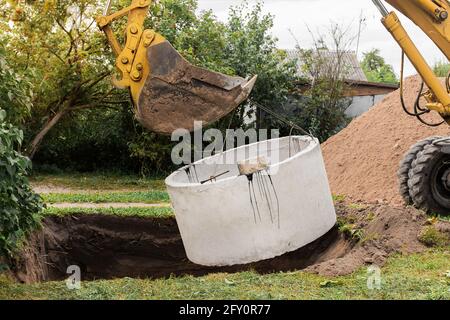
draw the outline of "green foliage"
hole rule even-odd
[[[316,82],[314,86],[305,93],[308,95],[301,97],[293,95],[292,97],[300,106],[299,112],[296,115],[294,122],[305,128],[315,136],[322,142],[334,135],[342,129],[348,124],[349,120],[345,113],[350,104],[350,100],[343,98],[344,83],[340,81],[335,82],[327,78],[323,78]]]
[[[129,141],[136,134],[130,106],[126,105],[121,109],[107,109],[97,110],[93,109],[83,110],[61,120],[57,127],[50,131],[43,142],[39,151],[33,159],[35,171],[43,171],[48,168],[47,164],[57,171],[61,169],[72,172],[114,171],[129,172],[137,171],[140,165],[138,161],[130,160]],[[28,131],[28,138],[31,138],[32,132]]]
[[[142,176],[155,175],[160,175],[166,173],[172,169],[174,169],[171,159],[171,151],[174,144],[169,137],[160,135],[147,131],[140,126],[138,126],[138,134],[135,135],[133,140],[128,143],[129,150],[131,158],[137,160],[139,164],[139,171]]]
[[[107,49],[105,38],[98,30],[92,17],[100,13],[101,7],[97,0],[84,0],[76,1],[64,0],[62,1],[29,1],[11,5],[0,19],[8,26],[6,32],[0,35],[0,39],[6,42],[7,58],[15,72],[32,83],[33,99],[32,117],[25,128],[26,152],[31,156],[38,151],[43,139],[55,127],[72,128],[72,125],[83,121],[83,116],[77,115],[81,111],[97,108],[115,108],[120,110],[122,100],[129,106],[127,93],[113,90],[108,76],[111,72],[114,59]],[[11,21],[9,16],[18,10],[22,11],[20,17]],[[61,149],[65,149],[63,141]]]
[[[173,169],[170,154],[173,143],[167,138],[146,131],[134,120],[128,94],[125,90],[113,90],[109,78],[114,69],[114,58],[104,36],[96,27],[92,18],[100,13],[103,4],[96,0],[84,0],[76,1],[65,0],[61,1],[31,1],[9,6],[1,6],[5,13],[0,18],[1,40],[6,43],[6,58],[15,72],[23,79],[28,79],[33,93],[31,115],[25,129],[26,150],[30,156],[37,152],[34,158],[35,168],[53,168],[78,171],[115,170],[119,169],[128,172],[139,172],[145,175],[165,174]],[[197,13],[197,0],[161,0],[150,8],[151,12],[145,22],[146,27],[155,29],[166,37],[182,55],[194,64],[231,75],[249,76],[257,74],[259,78],[250,99],[270,107],[282,114],[280,106],[285,103],[297,80],[295,61],[288,61],[284,52],[277,49],[276,40],[270,33],[273,23],[273,16],[263,14],[261,2],[252,8],[244,4],[231,8],[228,22],[221,22],[209,11]],[[320,136],[327,136],[321,132],[333,131],[324,126],[323,114],[306,110],[302,117],[305,124]],[[249,109],[243,104],[235,113],[212,125],[222,129],[227,128],[232,119],[231,128],[243,127],[246,113]],[[260,128],[283,128],[283,134],[290,130],[284,124],[264,114],[258,124]],[[126,18],[114,24],[115,33],[122,41]],[[129,4],[128,0],[113,1],[113,12]]]
[[[427,226],[423,228],[418,237],[421,242],[428,246],[442,246],[446,244],[446,243],[450,241],[443,233],[436,229],[437,228],[433,225],[429,226]]]
[[[338,230],[348,238],[354,240],[358,242],[364,240],[365,236],[364,237],[364,232],[365,231],[360,228],[359,229],[351,218],[342,217],[338,217],[337,222]]]
[[[436,65],[433,66],[433,70],[437,77],[447,77],[450,71],[450,65],[448,62],[444,61],[440,61],[434,64]]]
[[[262,2],[257,2],[255,6],[250,8],[245,4],[231,8],[226,26],[226,46],[224,51],[226,64],[234,69],[240,76],[258,75],[258,80],[249,99],[272,108],[275,112],[282,113],[281,105],[287,102],[289,93],[295,88],[297,77],[296,61],[288,60],[285,52],[277,49],[277,39],[272,36],[271,32],[274,17],[269,14],[265,16],[262,12]],[[287,125],[280,123],[266,114],[263,119],[259,118],[258,128],[276,128]],[[233,126],[243,127],[243,120],[246,115],[244,111],[245,106],[241,106],[237,113],[238,117]]]
[[[362,68],[365,73],[368,80],[372,82],[386,83],[391,84],[397,84],[398,80],[395,74],[391,65],[386,64],[385,60],[380,54],[380,50],[376,49],[371,50],[371,51],[364,53],[364,58],[361,64]]]
[[[332,198],[333,196],[333,201],[336,203],[341,203],[345,202],[346,198],[346,196],[344,195],[333,195]]]
[[[154,3],[151,9],[151,13],[146,20],[145,25],[146,28],[151,28],[161,33],[169,41],[178,48],[178,39],[186,33],[195,32],[196,25],[198,24],[198,19],[195,12],[197,8],[197,0],[163,0]],[[127,6],[130,1],[126,1]]]
[[[25,157],[15,150],[22,144],[23,135],[22,131],[4,122],[6,116],[6,112],[0,109],[0,256],[10,256],[27,233],[31,230],[39,225],[39,212],[43,209],[43,204],[40,197],[33,192],[30,187],[26,176],[31,168],[31,162]]]
[[[7,111],[7,118],[4,120],[17,125],[23,123],[24,119],[30,115],[32,104],[33,93],[31,89],[31,83],[26,78],[26,74],[22,76],[15,72],[9,64],[5,51],[4,45],[0,42],[0,109]]]

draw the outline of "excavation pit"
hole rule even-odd
[[[227,267],[207,267],[194,264],[188,260],[175,219],[121,217],[101,215],[76,215],[63,217],[50,217],[45,219],[43,231],[33,235],[28,246],[22,253],[16,267],[16,276],[20,281],[28,283],[43,281],[62,280],[68,278],[67,267],[75,264],[80,267],[83,280],[109,279],[128,277],[135,278],[163,278],[187,275],[200,276],[212,273],[224,272],[231,273],[242,271],[255,270],[261,274],[302,269],[327,259],[344,255],[352,248],[352,244],[348,241],[334,228],[318,240],[298,250],[276,258],[246,265]]]
[[[424,213],[413,208],[395,208],[383,205],[351,205],[337,204],[336,209],[338,216],[340,230],[336,226],[319,239],[297,250],[275,258],[249,264],[226,267],[205,267],[188,261],[175,218],[157,218],[123,217],[107,215],[75,215],[60,217],[47,217],[44,221],[42,230],[38,231],[33,234],[13,265],[13,270],[18,280],[27,283],[66,279],[68,275],[66,271],[69,265],[78,265],[81,270],[82,280],[109,279],[128,277],[135,278],[163,278],[188,275],[198,276],[222,272],[231,273],[253,270],[261,274],[284,271],[303,270],[329,276],[345,275],[355,271],[362,266],[374,264],[381,267],[390,255],[419,252],[427,247],[419,241],[422,230],[434,227],[450,245],[450,223],[442,221],[430,226],[428,218]]]

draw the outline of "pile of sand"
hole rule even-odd
[[[404,113],[400,103],[399,90],[390,94],[382,101],[373,107],[366,113],[352,121],[349,126],[322,144],[324,157],[333,194],[346,196],[353,201],[360,201],[372,203],[389,203],[393,205],[401,205],[403,202],[398,190],[397,171],[401,160],[410,147],[418,141],[434,135],[450,135],[450,129],[446,124],[439,127],[429,127],[419,122],[415,117],[411,117]],[[415,100],[422,81],[417,75],[406,80],[404,95],[407,106],[411,107]],[[443,121],[435,112],[425,116],[426,120],[433,122]]]

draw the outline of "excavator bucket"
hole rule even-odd
[[[136,117],[143,126],[152,131],[163,134],[170,134],[175,130],[181,128],[193,131],[195,121],[202,121],[204,125],[217,121],[228,114],[248,97],[256,81],[256,76],[248,81],[242,78],[228,76],[201,68],[192,65],[179,54],[167,40],[147,48],[147,59],[150,71],[148,76],[137,100]]]
[[[256,81],[256,76],[248,81],[239,77],[232,77],[206,70],[192,65],[180,55],[164,37],[153,30],[149,29],[144,30],[144,21],[147,16],[152,0],[132,0],[130,5],[110,15],[111,0],[108,0],[103,15],[96,18],[98,26],[105,34],[116,57],[116,66],[121,76],[113,79],[114,85],[119,88],[129,88],[135,107],[136,118],[149,130],[163,134],[170,134],[177,129],[186,129],[190,131],[194,130],[194,122],[201,121],[206,125],[216,121],[227,115],[248,97]],[[115,36],[111,26],[112,22],[118,19],[128,14],[128,23],[126,29],[125,44],[121,45]]]

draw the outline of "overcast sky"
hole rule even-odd
[[[345,26],[352,25],[353,33],[357,34],[361,13],[365,20],[362,30],[359,48],[359,57],[361,58],[363,52],[376,48],[380,49],[381,53],[398,74],[400,69],[400,49],[380,21],[380,15],[371,0],[265,0],[264,11],[269,12],[275,16],[273,33],[279,40],[279,48],[293,48],[296,43],[289,30],[293,33],[302,47],[310,47],[312,43],[311,35],[308,31],[308,26],[314,33],[318,30],[323,33],[327,30],[331,22],[338,23]],[[402,22],[430,64],[446,59],[441,53],[418,27],[402,16]],[[218,18],[225,21],[228,15],[228,8],[233,5],[237,5],[244,1],[254,5],[255,0],[199,0],[199,10],[212,9]],[[406,75],[415,73],[414,68],[408,63],[406,67]],[[356,52],[356,40],[353,48]]]

